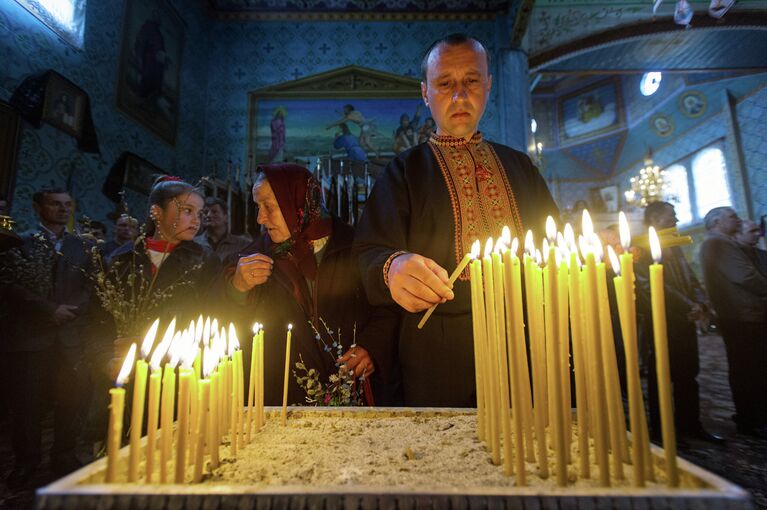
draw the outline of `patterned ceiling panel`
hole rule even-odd
[[[451,19],[460,17],[462,19],[486,19],[509,11],[510,0],[329,0],[207,0],[209,11],[213,16],[222,19],[243,19],[260,20],[295,19]]]
[[[566,155],[573,159],[586,168],[603,177],[610,176],[615,170],[616,164],[621,154],[622,149],[626,139],[626,131],[622,131],[596,140],[563,150]]]

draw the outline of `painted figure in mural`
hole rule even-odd
[[[341,131],[337,133],[333,145],[334,149],[345,149],[349,158],[356,161],[365,161],[368,159],[365,151],[360,146],[357,138],[350,131],[346,123],[341,123],[339,126]]]
[[[73,99],[65,93],[61,93],[55,103],[53,110],[54,117],[58,118],[61,123],[74,128],[75,126],[75,111]]]
[[[398,130],[398,133],[395,138],[394,143],[394,151],[396,155],[403,151],[413,147],[418,144],[418,137],[414,130],[410,125],[407,128],[401,131]]]
[[[366,119],[360,111],[355,109],[353,105],[349,104],[343,106],[343,117],[327,126],[326,129],[330,129],[335,126],[339,126],[343,123],[353,123],[359,126],[360,132],[358,139],[359,144],[362,149],[368,152],[379,153],[372,145],[372,139],[378,133],[373,119]]]
[[[138,96],[144,99],[156,101],[162,94],[162,89],[169,58],[166,52],[164,37],[161,30],[161,16],[159,10],[154,10],[151,17],[144,22],[137,35],[134,44],[134,49],[139,76],[138,91]]]
[[[432,117],[428,117],[425,121],[423,126],[418,130],[418,143],[423,143],[427,142],[436,129],[436,126]]]
[[[542,177],[526,154],[502,145],[486,141],[477,128],[486,106],[492,85],[487,50],[477,39],[461,34],[453,34],[434,43],[426,52],[422,62],[422,97],[436,123],[437,130],[428,141],[395,156],[377,178],[357,228],[355,246],[366,294],[373,305],[397,305],[401,320],[397,346],[405,406],[471,407],[476,405],[474,359],[469,276],[467,271],[453,284],[448,283],[448,275],[470,250],[475,240],[499,236],[504,225],[509,225],[515,237],[524,238],[526,229],[532,229],[541,238],[547,214],[558,218],[558,211]],[[422,329],[417,328],[423,310],[442,302]]]
[[[578,99],[577,105],[578,113],[578,117],[581,122],[586,123],[593,119],[597,118],[604,112],[604,108],[594,96],[590,95]]]
[[[411,120],[407,114],[402,114],[400,118],[400,125],[395,132],[394,135],[395,140],[403,133],[409,128],[416,132],[417,132],[420,119],[421,104],[419,104],[416,109],[416,111]]]
[[[271,136],[271,145],[268,159],[270,163],[277,162],[281,162],[285,159],[284,150],[286,142],[286,132],[285,123],[286,111],[284,107],[280,106],[274,110],[272,119],[270,124]]]

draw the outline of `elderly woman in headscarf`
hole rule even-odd
[[[282,401],[286,328],[292,323],[291,371],[297,376],[307,375],[295,364],[301,360],[307,371],[314,368],[323,386],[340,370],[355,381],[355,386],[367,387],[364,400],[369,404],[390,405],[395,403],[396,380],[394,335],[397,327],[397,315],[392,309],[369,306],[362,287],[356,258],[352,254],[353,229],[325,210],[319,183],[305,167],[289,164],[259,165],[253,191],[253,198],[258,207],[257,222],[261,225],[263,234],[242,251],[235,267],[231,264],[228,296],[239,304],[243,319],[264,324],[265,333],[265,404],[278,406]],[[307,394],[291,372],[288,393],[288,404],[306,404]],[[316,403],[328,403],[330,396],[318,398]]]

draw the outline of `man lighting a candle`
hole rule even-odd
[[[437,125],[437,130],[428,141],[397,156],[379,177],[363,213],[355,240],[364,285],[371,303],[379,305],[397,303],[402,309],[398,350],[402,372],[405,405],[422,406],[474,406],[476,400],[470,295],[468,270],[464,270],[454,287],[450,285],[448,276],[470,250],[472,242],[499,236],[504,225],[509,225],[513,236],[521,238],[528,228],[543,233],[546,215],[558,216],[558,212],[544,181],[526,155],[511,148],[484,140],[477,127],[484,112],[492,84],[488,51],[477,39],[461,34],[453,34],[437,41],[427,50],[422,62],[422,97]],[[421,330],[416,328],[423,311],[437,303],[442,303]]]

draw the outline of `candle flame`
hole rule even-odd
[[[490,257],[494,245],[492,237],[489,237],[485,243],[484,256],[486,258]]]
[[[661,257],[662,252],[658,236],[654,227],[650,226],[648,234],[652,257],[655,263],[660,263]]]
[[[149,354],[153,345],[159,325],[159,318],[157,318],[152,324],[146,334],[142,343],[141,352],[142,358],[146,358]]]
[[[510,249],[512,253],[515,257],[518,253],[519,245],[519,239],[515,236],[511,243],[511,247]]]
[[[590,244],[595,255],[596,260],[598,263],[602,261],[604,257],[604,249],[601,240],[597,234],[592,233],[590,240]]]
[[[535,254],[535,259],[538,266],[541,266],[543,263],[543,255],[542,257],[541,251],[536,249]]]
[[[211,328],[210,320],[209,316],[205,319],[203,331],[203,335],[202,339],[205,346],[209,346],[210,344]]]
[[[198,345],[202,339],[204,321],[202,315],[200,314],[197,321],[195,331],[195,340]]]
[[[527,254],[533,257],[535,252],[535,247],[533,238],[533,234],[531,230],[528,230],[525,237],[525,250]]]
[[[481,245],[479,240],[477,239],[472,243],[471,252],[470,254],[472,259],[475,260],[478,258],[481,252]]]
[[[170,356],[169,364],[173,369],[177,366],[183,352],[184,345],[183,344],[183,337],[182,332],[177,331],[174,336],[169,348]]]
[[[213,318],[211,322],[211,331],[218,331],[218,322],[217,318]]]
[[[564,228],[564,236],[565,240],[570,248],[570,251],[573,251],[572,247],[575,245],[575,237],[573,228],[570,223],[567,223]]]
[[[615,251],[611,245],[607,246],[608,257],[610,261],[613,271],[619,277],[621,273],[620,269],[620,265],[618,257]]]
[[[589,213],[587,209],[584,209],[582,219],[582,232],[584,236],[589,237],[593,232],[593,224]]]
[[[176,325],[176,317],[174,316],[166,329],[161,343],[166,343],[168,347],[166,349],[171,345],[171,342],[174,336]]]
[[[210,347],[206,346],[203,350],[202,359],[202,377],[206,379],[210,377],[216,366],[217,360]]]
[[[619,225],[620,239],[621,245],[624,251],[628,251],[630,247],[631,243],[631,239],[630,230],[627,218],[624,212],[620,210],[619,217]]]
[[[195,359],[197,355],[199,342],[195,342],[194,333],[191,331],[188,332],[186,341],[184,344],[182,355],[182,366],[187,369],[191,369],[193,365]]]
[[[496,241],[494,248],[494,253],[499,254],[501,254],[506,246],[503,237],[499,237]]]
[[[261,326],[260,323],[256,322],[253,325],[252,330],[255,336],[256,333],[257,334]]]
[[[234,346],[234,350],[238,350],[240,347],[240,345],[234,324],[230,322],[229,325],[229,340]]]
[[[550,243],[553,243],[556,238],[557,229],[555,221],[552,216],[548,216],[546,220],[546,235]]]
[[[116,385],[121,386],[125,384],[134,364],[134,360],[136,352],[137,347],[135,343],[133,343],[130,348],[119,373],[116,380]]]
[[[542,253],[547,255],[550,249],[549,242],[547,238],[544,238],[542,244]]]
[[[288,328],[289,331],[292,330],[293,325],[291,323],[290,325],[289,323]]]
[[[555,247],[554,249],[555,259],[555,263],[558,267],[561,263],[563,258],[561,249],[559,247]]]
[[[235,347],[234,340],[232,337],[231,333],[231,329],[230,329],[228,334],[222,327],[222,336],[225,335],[225,336],[228,340],[228,346],[227,353],[230,358],[233,358]]]
[[[579,235],[578,240],[580,251],[583,257],[585,258],[591,251],[589,244],[584,235]]]
[[[510,230],[508,226],[503,226],[501,237],[507,245],[511,243],[511,234]]]

